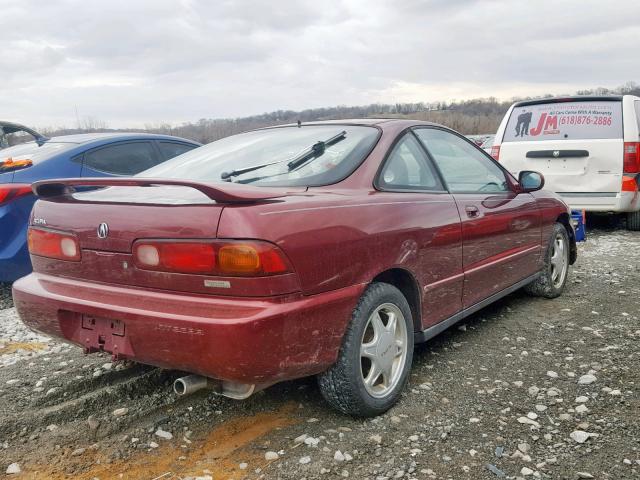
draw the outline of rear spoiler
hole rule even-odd
[[[212,200],[222,203],[244,203],[275,198],[280,198],[292,193],[300,193],[306,191],[306,188],[260,187],[227,182],[218,184],[210,184],[185,180],[142,178],[115,178],[104,177],[100,178],[73,178],[38,181],[32,184],[32,191],[41,198],[48,198],[72,194],[77,190],[73,187],[104,187],[127,186],[145,187],[164,186],[179,186],[188,187],[198,190]]]

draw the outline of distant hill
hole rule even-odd
[[[476,134],[495,133],[504,114],[513,101],[528,99],[533,97],[524,97],[503,101],[492,98],[483,98],[457,102],[449,102],[382,104],[374,104],[362,106],[340,106],[309,109],[301,111],[281,110],[240,118],[204,119],[175,126],[168,124],[149,124],[139,131],[168,134],[189,138],[202,143],[207,143],[234,134],[253,129],[290,123],[334,119],[376,117],[393,117],[425,120],[443,124],[464,134]],[[81,121],[79,128],[49,128],[41,129],[42,133],[51,136],[96,131],[112,132],[120,130],[107,128],[105,123],[97,119],[89,117]],[[640,86],[634,82],[629,82],[615,89],[600,88],[575,92],[579,95],[626,94],[640,95]],[[557,96],[549,94],[543,97]]]

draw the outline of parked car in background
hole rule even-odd
[[[31,189],[31,183],[38,180],[65,177],[89,177],[119,175],[133,175],[199,146],[196,142],[171,136],[132,133],[123,134],[106,134],[102,133],[61,136],[17,145],[0,150],[0,281],[12,281],[30,272],[31,268],[27,246],[27,230],[29,214],[36,198]]]
[[[473,135],[467,135],[466,137],[470,140],[476,145],[478,146],[482,146],[484,142],[485,142],[489,135],[485,134],[475,134]]]
[[[130,178],[73,179],[38,182],[33,186],[38,195],[29,229],[29,244],[35,272],[13,283],[14,302],[21,319],[31,328],[82,346],[88,352],[103,351],[143,363],[195,373],[178,380],[173,388],[181,394],[209,385],[231,398],[243,398],[275,382],[317,374],[321,392],[330,405],[347,414],[369,416],[382,413],[397,401],[410,373],[414,341],[423,342],[493,301],[524,286],[531,294],[552,298],[561,295],[577,253],[567,205],[553,193],[540,190],[545,180],[537,172],[521,172],[518,180],[466,138],[447,128],[419,121],[374,119],[315,123],[264,129],[228,137],[187,153]],[[87,186],[111,187],[87,192],[73,192]]]
[[[23,143],[23,138],[31,139],[40,145],[49,139],[47,137],[28,127],[15,123],[0,120],[0,149],[6,148],[13,145],[13,139],[21,140],[16,143]]]
[[[627,227],[632,230],[640,230],[640,97],[625,95],[621,96],[581,96],[517,102],[507,112],[501,124],[494,142],[492,155],[514,175],[523,170],[537,170],[544,174],[547,188],[559,193],[572,208],[592,212],[626,213]]]
[[[492,148],[494,143],[495,135],[489,135],[483,142],[480,146],[486,153],[491,154]]]

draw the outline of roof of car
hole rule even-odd
[[[584,95],[576,95],[572,96],[552,97],[520,101],[514,104],[515,107],[551,103],[557,103],[577,101],[621,101],[624,97],[620,95],[592,95],[588,96]]]
[[[186,141],[190,143],[197,144],[199,143],[195,141],[173,136],[156,134],[129,132],[123,133],[89,133],[64,135],[53,137],[48,141],[52,143],[69,143],[82,144],[95,141],[106,140],[155,139],[175,140]]]
[[[438,124],[420,120],[400,118],[353,118],[349,119],[337,119],[302,122],[300,126],[311,125],[374,125],[372,126],[387,124],[406,124],[407,126],[412,125],[432,125],[439,126]],[[293,123],[271,127],[265,127],[265,129],[271,128],[288,127],[297,126],[297,124]]]

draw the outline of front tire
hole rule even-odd
[[[410,308],[404,295],[394,286],[384,283],[374,283],[368,287],[358,302],[344,336],[337,362],[327,371],[318,376],[320,391],[327,402],[339,411],[353,416],[370,417],[384,413],[397,402],[407,381],[412,362],[414,342],[413,322]]]
[[[545,256],[542,274],[534,281],[525,287],[525,291],[531,295],[548,298],[555,298],[561,295],[566,285],[570,260],[570,246],[568,234],[564,225],[560,223],[555,223],[548,248]]]
[[[627,213],[627,229],[631,231],[640,231],[640,211],[635,211],[637,212],[631,212]]]

